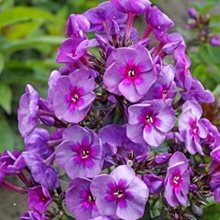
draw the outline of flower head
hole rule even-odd
[[[109,1],[99,4],[98,6],[87,11],[83,14],[89,21],[90,23],[90,31],[95,31],[100,32],[109,31],[112,25],[112,21],[114,21],[119,25],[121,25],[125,23],[127,17],[126,14],[123,13],[117,10],[113,4]]]
[[[137,144],[128,139],[126,135],[126,128],[125,126],[115,125],[108,125],[99,130],[99,136],[101,139],[103,143],[103,151],[105,152],[106,158],[109,162],[110,157],[116,157],[121,163],[122,164],[126,164],[132,161],[140,162],[144,161],[147,157],[149,153],[149,148],[145,143],[141,144]]]
[[[95,87],[95,82],[93,76],[92,77],[93,72],[89,70],[84,69],[80,69],[75,71],[69,75],[60,77],[57,82],[55,87],[55,91],[53,99],[53,106],[55,114],[59,119],[64,120],[68,122],[77,123],[84,119],[88,112],[94,99],[95,99],[95,95],[93,91]]]
[[[104,75],[104,82],[106,86],[108,91],[117,95],[122,95],[131,102],[136,102],[140,100],[147,92],[156,79],[155,73],[153,71],[153,65],[151,56],[148,50],[142,46],[138,45],[128,48],[119,48],[114,51],[109,59],[109,64]]]
[[[151,101],[146,101],[139,104],[132,105],[128,109],[128,117],[127,134],[128,138],[137,143],[142,143],[143,141],[152,146],[156,147],[160,145],[164,141],[166,137],[166,133],[170,131],[173,127],[175,123],[175,113],[171,106],[169,101],[166,102],[162,100],[153,100]]]
[[[76,14],[71,14],[68,19],[67,21],[66,30],[66,34],[70,37],[79,37],[83,38],[85,32],[89,31],[90,25],[90,24],[86,17],[82,15]]]
[[[50,138],[49,133],[47,130],[40,128],[36,128],[33,132],[26,136],[24,140],[25,144],[25,147],[27,151],[30,151],[38,153],[43,159],[49,158],[47,157],[50,156],[52,152],[52,148],[50,148],[47,143],[47,142]]]
[[[69,38],[64,41],[58,50],[57,59],[56,59],[58,63],[68,63],[72,64],[76,62],[81,58],[85,56],[86,56],[89,45],[89,40],[87,39],[83,39],[79,37],[74,37],[76,38]]]
[[[188,200],[187,196],[189,192],[190,181],[189,168],[189,164],[187,159],[182,152],[175,152],[169,161],[169,166],[167,172],[167,174],[165,180],[165,189],[164,196],[168,204],[173,207],[178,205],[180,204],[184,206],[186,205]]]
[[[200,119],[202,115],[202,110],[199,104],[195,102],[188,101],[186,102],[185,102],[183,106],[183,110],[179,118],[179,126],[178,124],[180,134],[185,142],[186,147],[188,151],[192,154],[198,153],[202,155],[203,155],[203,151],[201,146],[200,139],[205,139],[207,136],[207,130],[206,128]]]
[[[70,184],[68,190],[67,190],[65,199],[68,210],[79,220],[83,220],[91,218],[99,215],[99,213],[97,209],[95,201],[95,197],[92,194],[90,189],[90,185],[91,181],[87,179],[79,178],[75,178]]]
[[[43,186],[48,189],[55,189],[59,187],[60,183],[59,184],[58,174],[57,170],[53,167],[49,165],[46,164],[40,156],[40,155],[30,151],[31,152],[25,152],[22,154],[27,165],[30,170],[33,177],[35,181]]]
[[[23,137],[28,134],[36,127],[37,123],[39,106],[39,99],[40,99],[39,95],[31,85],[27,85],[25,89],[25,93],[21,96],[19,104],[18,113],[18,128],[20,132]]]
[[[38,211],[40,213],[44,213],[52,201],[52,197],[49,192],[45,187],[40,186],[36,186],[32,188],[29,188],[28,191],[28,208]]]
[[[86,177],[90,178],[95,176],[101,172],[102,165],[103,161],[102,156],[103,158],[102,151],[102,145],[98,137],[92,130],[75,125],[65,130],[63,134],[63,141],[58,147],[56,151],[56,162],[62,167],[63,167],[66,172],[70,178],[82,177]]]
[[[115,218],[117,218],[129,220],[133,220],[141,218],[144,212],[145,205],[147,201],[148,197],[149,191],[147,187],[143,181],[136,176],[134,171],[129,167],[125,165],[121,165],[113,170],[110,175],[104,174],[96,177],[92,180],[91,187],[92,194],[95,196],[96,200],[97,207],[101,214]]]
[[[130,0],[112,0],[113,5],[120,11],[124,12],[125,13],[131,13],[139,15],[143,13],[150,5],[151,4],[149,0],[138,0],[134,1]]]
[[[166,32],[169,28],[173,27],[174,24],[172,20],[157,7],[156,6],[152,6],[147,8],[147,13],[146,11],[145,17],[147,24],[151,26],[155,31]]]

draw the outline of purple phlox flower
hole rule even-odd
[[[90,189],[90,185],[91,181],[87,179],[80,178],[76,178],[71,182],[66,193],[65,200],[67,208],[70,212],[72,214],[76,217],[77,220],[87,220],[93,217],[99,216],[100,215],[97,209],[95,201],[95,197],[92,194]]]
[[[182,97],[184,100],[188,100],[200,102],[209,103],[213,103],[214,101],[214,97],[210,90],[205,90],[203,86],[199,80],[193,78],[192,80],[192,84],[190,89],[185,91],[186,92],[182,92]]]
[[[59,78],[57,82],[55,87],[55,91],[53,99],[53,106],[55,114],[58,119],[73,123],[77,123],[84,119],[88,112],[90,108],[95,97],[95,93],[93,91],[95,88],[95,82],[93,76],[92,78],[93,71],[85,69],[80,69],[75,71],[68,76],[63,76]]]
[[[220,146],[220,134],[216,126],[213,125],[208,119],[204,118],[201,119],[201,120],[204,125],[208,130],[208,134],[205,140],[204,141],[205,145],[206,143],[210,149],[213,149],[219,146]]]
[[[152,7],[148,7],[145,15],[145,19],[149,27],[147,28],[150,28],[154,30],[156,32],[165,32],[170,28],[174,26],[174,24],[172,20],[157,7],[155,6],[150,6]]]
[[[49,192],[45,187],[41,186],[36,186],[32,188],[29,188],[28,191],[28,208],[31,209],[38,211],[40,213],[44,213],[49,205],[50,205],[52,201],[52,197]]]
[[[50,100],[41,98],[39,101],[39,109],[40,107],[39,113],[39,117],[41,124],[43,123],[44,125],[49,126],[54,126],[55,122],[55,117],[52,107]]]
[[[214,161],[220,163],[220,146],[216,147],[215,147],[210,154],[210,155]]]
[[[60,71],[56,70],[52,71],[48,80],[48,87],[49,85],[48,92],[48,99],[51,103],[52,102],[55,90],[55,89],[57,82],[62,75],[61,75]]]
[[[52,148],[49,147],[47,142],[49,141],[50,137],[49,133],[47,130],[40,128],[35,128],[35,130],[31,133],[25,137],[24,141],[25,143],[25,147],[27,151],[30,151],[38,154],[44,159],[48,158],[51,154],[52,152]]]
[[[158,194],[160,192],[161,192],[163,185],[163,178],[154,174],[145,174],[143,178],[143,179],[145,183],[148,187],[149,188],[149,192],[151,195]]]
[[[198,16],[198,12],[195,8],[191,7],[189,8],[188,9],[188,13],[189,17],[193,19],[197,19],[199,15]]]
[[[163,100],[172,98],[175,96],[176,92],[176,85],[174,81],[175,72],[174,71],[174,67],[171,65],[167,65],[165,66],[161,66],[163,67],[159,68],[159,74],[156,81],[155,82],[150,88],[149,90],[143,99],[146,100],[159,99],[163,99]]]
[[[179,123],[178,125],[180,134],[185,142],[185,145],[188,151],[192,154],[198,153],[202,155],[203,155],[203,152],[201,144],[201,139],[205,139],[206,138],[208,133],[207,129],[204,125],[200,119],[202,115],[202,110],[201,106],[197,103],[196,102],[186,101],[183,106],[182,112],[179,118]]]
[[[211,37],[209,41],[212,46],[216,47],[220,47],[220,37],[216,35],[215,35],[211,36]]]
[[[210,167],[209,174],[211,176],[211,180],[210,180],[209,184],[212,190],[214,197],[215,201],[219,203],[220,203],[220,167],[219,158],[220,154],[219,153],[219,149],[217,149],[216,152],[212,153],[212,156],[213,160]]]
[[[21,220],[45,220],[45,216],[44,214],[40,214],[40,213],[34,210],[30,211],[28,211],[21,216],[20,219]]]
[[[138,15],[143,14],[143,13],[150,5],[151,4],[149,0],[134,0],[136,1],[130,0],[111,0],[112,3],[118,10],[129,14],[129,13]]]
[[[128,117],[127,134],[128,138],[136,143],[141,143],[144,141],[151,146],[156,147],[160,145],[164,141],[166,137],[166,133],[170,131],[173,127],[175,123],[175,113],[171,106],[170,100],[165,101],[163,100],[153,100],[151,101],[147,101],[137,104],[133,105],[128,108]]]
[[[126,135],[126,128],[125,126],[115,125],[108,125],[100,129],[99,133],[99,137],[100,137],[103,143],[103,150],[108,160],[109,156],[110,158],[114,157],[122,163],[120,164],[127,164],[131,161],[138,162],[142,162],[148,157],[149,153],[149,147],[145,144],[137,144],[128,139]]]
[[[86,59],[86,57],[88,49],[90,42],[88,39],[83,39],[79,37],[74,37],[76,38],[69,38],[65,40],[59,48],[56,60],[59,63],[69,63],[73,64],[81,59]]]
[[[39,99],[40,99],[39,95],[31,85],[27,85],[25,89],[25,93],[21,96],[19,104],[18,113],[18,128],[20,132],[23,137],[28,134],[36,127],[37,123],[39,107]]]
[[[186,205],[188,200],[187,196],[189,192],[190,181],[189,164],[188,160],[184,155],[183,153],[176,151],[170,159],[169,164],[169,166],[167,170],[167,174],[165,180],[165,189],[164,196],[168,204],[172,207],[174,207],[180,204],[184,206]]]
[[[153,71],[153,66],[152,59],[149,52],[145,47],[139,45],[135,45],[137,46],[126,48],[120,48],[115,50],[112,54],[110,58],[110,64],[107,69],[104,75],[104,83],[106,86],[108,91],[113,93],[117,95],[123,95],[127,99],[132,102],[136,102],[140,100],[147,92],[156,79],[155,73]]]
[[[156,36],[160,42],[158,46],[158,49],[161,49],[165,54],[169,55],[174,53],[174,52],[179,46],[185,48],[186,46],[183,38],[181,34],[177,33],[165,33],[162,35]]]
[[[0,184],[4,179],[5,175],[12,175],[19,174],[21,170],[21,169],[25,167],[25,165],[23,162],[22,164],[21,155],[20,151],[16,150],[11,151],[13,152],[7,151],[5,151],[0,154]]]
[[[117,218],[129,220],[133,220],[141,218],[143,216],[145,207],[148,197],[149,192],[148,188],[144,182],[140,178],[136,176],[132,168],[125,165],[121,165],[113,170],[110,175],[105,174],[95,177],[92,181],[91,186],[91,190],[96,199],[96,204],[101,214],[112,217],[113,218]]]
[[[58,173],[56,169],[50,165],[47,165],[45,160],[44,162],[40,155],[30,151],[28,152],[23,152],[22,154],[27,166],[30,170],[33,177],[35,181],[43,186],[49,190],[58,188],[60,184],[59,181],[58,177]]]
[[[68,19],[67,21],[66,30],[66,34],[70,37],[79,37],[83,38],[84,36],[84,32],[88,32],[90,28],[90,23],[85,16],[78,14],[71,14]]]
[[[156,164],[161,165],[167,163],[170,158],[172,155],[171,153],[162,153],[160,154],[155,156],[154,160]]]
[[[190,90],[192,83],[192,76],[189,70],[190,65],[191,67],[191,62],[189,58],[186,54],[186,49],[185,45],[180,45],[174,52],[173,56],[175,63],[175,69],[176,75],[175,77],[177,85],[182,88]]]
[[[109,1],[99,4],[98,6],[87,11],[83,14],[89,21],[90,23],[90,31],[102,32],[107,31],[107,35],[111,27],[112,23],[112,21],[115,21],[119,26],[125,23],[126,19],[127,19],[127,15],[117,10],[113,4]]]
[[[91,178],[95,176],[101,172],[103,162],[103,158],[102,145],[100,140],[96,134],[92,130],[75,125],[71,127],[66,129],[63,134],[63,141],[56,150],[56,162],[66,171],[67,175],[71,178],[82,177],[86,177]]]

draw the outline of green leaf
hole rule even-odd
[[[41,19],[53,21],[53,20],[55,17],[54,15],[47,11],[43,10],[39,8],[28,7],[22,6],[18,6],[16,7],[10,8],[4,11],[0,14],[0,28],[16,23],[29,20],[32,19],[37,19],[37,20]]]
[[[7,120],[7,119],[4,114],[0,111],[0,152],[1,152],[7,149],[10,150],[12,150],[14,147],[14,134]]]
[[[4,44],[1,49],[6,53],[13,53],[13,52],[21,50],[30,48],[34,48],[38,49],[40,46],[51,45],[59,45],[64,39],[64,37],[54,36],[40,36],[38,37],[37,37],[25,39],[10,41]]]
[[[14,25],[7,29],[4,34],[6,37],[7,38],[11,40],[15,40],[17,39],[24,38],[29,35],[34,31],[38,29],[42,23],[40,20],[38,21],[31,21],[23,23],[19,23]]]
[[[4,58],[2,54],[0,52],[0,75],[1,73],[4,68]]]
[[[220,205],[218,204],[215,204],[211,205],[205,208],[204,211],[204,220],[211,220],[209,219],[214,220],[219,220],[220,212]]]
[[[7,84],[0,82],[0,105],[9,115],[11,112],[11,106],[12,96],[12,92],[10,88]]]

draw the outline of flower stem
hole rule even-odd
[[[41,116],[45,116],[54,117],[54,113],[49,111],[40,109],[39,112],[40,117]]]
[[[144,31],[142,35],[142,39],[148,38],[152,30],[152,28],[149,24]]]
[[[17,186],[12,184],[6,180],[4,180],[2,184],[3,187],[12,191],[23,194],[26,193],[26,190],[21,187]]]
[[[126,30],[125,40],[126,38],[127,40],[130,36],[132,26],[134,21],[135,15],[136,14],[130,13],[128,15],[128,20]]]

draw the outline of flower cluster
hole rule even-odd
[[[103,3],[81,15],[73,14],[68,18],[66,30],[67,38],[58,49],[57,62],[63,64],[61,68],[52,72],[48,82],[49,86],[47,98],[42,98],[31,85],[27,85],[25,92],[21,97],[18,112],[18,125],[20,133],[24,139],[25,151],[3,152],[0,157],[0,185],[20,193],[27,193],[27,205],[29,210],[21,216],[22,220],[38,220],[51,219],[65,215],[72,216],[78,220],[114,220],[118,219],[135,220],[145,215],[153,217],[163,216],[164,219],[188,219],[193,212],[189,205],[202,206],[208,197],[214,195],[215,201],[220,202],[220,135],[217,129],[208,119],[204,118],[200,103],[214,103],[214,98],[211,92],[205,89],[199,81],[190,74],[191,61],[187,55],[185,42],[179,33],[168,32],[174,25],[173,21],[148,0],[112,0]],[[136,16],[144,16],[146,28],[141,35],[133,25]],[[17,175],[23,182],[24,186],[16,186],[7,181],[6,177],[11,174]],[[68,184],[62,183],[68,180]]]

